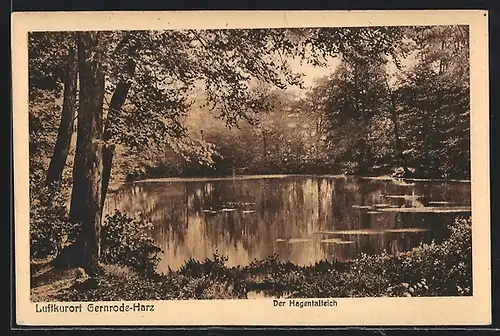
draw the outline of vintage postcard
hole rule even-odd
[[[89,12],[13,13],[13,86],[16,318],[18,325],[41,325],[274,326],[313,325],[332,326],[480,325],[491,324],[490,271],[488,52],[487,11],[288,11]]]

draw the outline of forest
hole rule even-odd
[[[469,92],[467,31],[465,27],[437,27],[427,29],[408,29],[398,42],[394,56],[365,50],[354,55],[339,55],[338,65],[332,70],[326,67],[324,76],[319,78],[307,89],[296,91],[274,87],[266,83],[259,83],[257,90],[267,93],[261,102],[266,102],[265,110],[227,128],[226,122],[210,117],[203,105],[207,97],[200,95],[190,110],[185,124],[191,138],[211,144],[214,151],[208,164],[198,160],[199,154],[192,155],[187,161],[171,149],[161,148],[153,157],[150,152],[138,165],[126,173],[129,180],[148,177],[247,174],[264,173],[288,173],[377,175],[394,173],[398,167],[404,168],[403,177],[470,179],[469,165]]]
[[[52,256],[74,267],[81,267],[90,275],[99,274],[99,264],[107,249],[100,242],[107,229],[103,227],[103,207],[108,194],[125,181],[172,176],[224,176],[280,173],[289,174],[341,174],[470,180],[469,34],[467,26],[420,26],[416,27],[384,27],[131,31],[37,32],[29,33],[29,96],[31,240],[31,255],[34,260]],[[297,62],[322,70],[310,85],[303,85],[307,73],[296,72],[292,65]]]

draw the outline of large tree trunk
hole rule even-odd
[[[103,46],[100,32],[79,32],[77,36],[80,88],[78,118],[78,129],[77,144],[73,174],[73,186],[70,213],[70,219],[74,222],[79,222],[83,225],[76,242],[77,247],[76,265],[84,268],[90,275],[97,268],[100,250],[101,200],[102,148],[102,129],[104,86],[104,75],[102,67],[102,60]]]
[[[89,273],[98,268],[98,264],[100,256],[101,219],[102,215],[101,201],[102,163],[102,143],[97,139],[91,145],[89,165],[86,178],[86,190],[89,197],[86,207],[88,212],[83,220],[82,233],[81,231],[84,244],[82,251],[83,259],[83,266]]]
[[[108,144],[103,149],[103,168],[102,183],[101,208],[103,208],[107,194],[115,151],[115,145],[107,143],[112,139],[111,125],[118,119],[126,99],[131,86],[131,80],[134,76],[136,65],[134,58],[136,54],[139,44],[135,43],[129,46],[129,58],[126,63],[124,69],[124,78],[118,83],[112,96],[104,129],[103,140]],[[130,41],[126,37],[125,42]]]
[[[64,167],[66,163],[71,141],[71,137],[73,133],[74,121],[76,106],[77,83],[78,67],[77,56],[75,48],[72,44],[70,44],[65,73],[64,76],[64,85],[63,104],[57,138],[53,153],[48,170],[46,180],[46,184],[48,185],[61,180]]]

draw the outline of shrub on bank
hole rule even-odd
[[[68,197],[67,192],[67,181],[52,184],[48,186],[32,177],[30,180],[30,255],[31,259],[41,259],[55,256],[62,250],[70,237],[77,229],[76,225],[69,223],[67,216],[67,209],[66,205]]]
[[[155,244],[148,231],[153,227],[150,222],[142,218],[136,218],[130,217],[116,210],[112,215],[107,215],[103,221],[101,233],[101,260],[105,263],[130,267],[138,273],[146,275],[155,275],[156,267],[160,259],[159,255],[162,251]],[[30,215],[30,253],[33,262],[42,259],[50,259],[59,257],[65,248],[70,246],[74,241],[81,227],[81,223],[71,223],[68,218],[65,200],[59,187],[45,187],[39,195],[45,195],[32,201]],[[71,254],[66,257],[71,258]]]
[[[101,260],[105,263],[127,266],[142,274],[151,275],[155,274],[157,265],[160,260],[159,253],[163,253],[161,249],[155,245],[149,231],[153,228],[153,224],[142,217],[132,218],[116,210],[112,215],[107,215],[104,220],[101,235]]]

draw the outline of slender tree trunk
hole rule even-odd
[[[77,144],[73,174],[73,186],[70,213],[70,220],[82,223],[82,228],[80,234],[77,238],[77,252],[75,264],[82,267],[91,275],[98,267],[100,248],[101,205],[102,143],[102,129],[104,86],[104,76],[102,65],[103,44],[100,32],[79,32],[77,36],[80,94],[79,99]]]
[[[64,76],[64,85],[63,104],[57,138],[53,153],[48,170],[46,180],[46,184],[48,185],[61,180],[64,167],[66,163],[71,141],[71,137],[73,133],[74,119],[76,108],[77,81],[78,71],[77,53],[74,46],[70,44],[65,73]]]
[[[353,64],[353,79],[354,83],[353,94],[353,106],[355,111],[355,115],[361,123],[364,130],[363,135],[358,139],[358,143],[357,147],[358,151],[355,156],[355,160],[357,164],[357,172],[361,174],[365,172],[366,166],[365,162],[366,160],[366,138],[364,134],[366,134],[366,128],[364,111],[360,111],[363,109],[359,90],[358,65],[358,60],[355,60]]]
[[[444,58],[440,58],[439,61],[439,68],[438,75],[442,75],[444,72],[446,68],[446,62],[442,59]],[[445,40],[443,40],[441,44],[441,50],[444,50],[445,48]]]
[[[103,209],[108,189],[111,176],[112,165],[116,147],[108,142],[112,139],[111,125],[118,119],[132,84],[131,80],[135,73],[136,63],[134,59],[139,44],[134,44],[129,47],[129,58],[125,66],[124,71],[125,78],[118,83],[111,99],[107,117],[104,129],[103,138],[107,145],[103,147],[103,169],[102,184],[101,207]]]
[[[117,86],[113,94],[110,105],[103,136],[103,140],[107,142],[111,140],[112,136],[110,128],[113,122],[117,119],[125,101],[131,86],[130,81],[120,81]],[[101,206],[104,206],[105,199],[106,197],[110,179],[112,166],[115,150],[115,146],[111,144],[107,144],[103,149],[103,173],[101,202]],[[133,63],[133,69],[135,68],[135,62],[131,60],[130,63]],[[130,76],[133,76],[134,70],[132,70]]]
[[[395,155],[399,165],[403,166],[404,169],[406,169],[406,165],[405,160],[403,156],[402,151],[401,141],[399,133],[399,127],[397,117],[396,107],[395,104],[394,99],[391,93],[391,116],[393,124],[394,140],[395,151]]]
[[[441,155],[436,153],[446,149],[446,146],[443,145],[444,141],[443,133],[445,130],[442,124],[442,118],[443,114],[442,107],[443,93],[439,90],[437,90],[435,98],[435,106],[433,110],[435,112],[432,118],[432,125],[431,129],[432,133],[431,140],[431,149],[433,150],[433,154],[431,158],[431,168],[433,173],[438,177],[442,177],[444,167],[441,166]]]
[[[390,112],[391,118],[393,125],[394,143],[395,157],[397,161],[398,165],[402,166],[406,173],[407,172],[406,161],[403,155],[402,150],[401,140],[399,132],[399,126],[398,122],[397,113],[396,99],[393,90],[392,92],[386,77],[385,82],[390,102]]]
[[[427,110],[428,108],[427,106],[423,106],[421,110],[422,114],[422,152],[422,156],[423,160],[422,165],[425,169],[425,174],[429,175],[430,171],[430,159],[431,161],[430,152],[430,141],[429,141],[432,136],[429,125],[429,118]]]
[[[266,133],[263,129],[262,133],[263,139],[263,156],[265,160],[267,157],[267,144]]]

